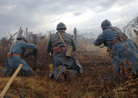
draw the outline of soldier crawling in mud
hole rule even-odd
[[[7,64],[5,70],[4,68],[5,77],[8,73],[10,68],[11,69],[12,69],[13,72],[17,69],[20,64],[23,64],[23,66],[19,73],[19,75],[23,75],[23,76],[25,75],[30,76],[28,75],[32,75],[34,74],[34,70],[33,72],[32,68],[30,68],[22,58],[25,52],[25,49],[29,49],[33,50],[33,52],[29,52],[25,54],[25,57],[29,57],[28,56],[33,54],[37,52],[37,47],[33,44],[29,44],[24,36],[20,36],[16,39],[18,40],[14,43],[12,45],[10,49],[10,52],[8,52]]]
[[[132,66],[132,69],[130,73],[134,76],[136,76],[137,68],[137,60],[138,62],[137,54],[138,52],[136,44],[125,35],[125,33],[123,33],[120,29],[116,27],[112,27],[112,26],[109,20],[105,20],[101,23],[101,27],[103,31],[94,42],[94,45],[98,46],[102,44],[102,43],[112,51],[113,67],[115,74],[115,78],[118,79],[121,77],[120,74],[120,70],[121,70],[119,65],[121,65],[119,64],[126,61],[125,66],[125,67]],[[127,62],[128,61],[130,62]],[[127,75],[126,76],[127,78]]]
[[[73,39],[71,35],[65,32],[66,30],[66,25],[64,23],[60,22],[57,26],[57,33],[52,35],[50,38],[46,49],[49,54],[51,51],[53,58],[53,70],[54,68],[53,72],[50,72],[49,77],[54,77],[57,81],[58,77],[61,73],[65,75],[65,80],[67,77],[64,73],[64,71],[68,70],[69,71],[73,73],[78,76],[81,75],[82,71],[82,67],[78,61],[75,57],[71,51],[68,56],[68,52],[69,48],[73,51],[77,50],[76,49],[76,47],[74,43]]]

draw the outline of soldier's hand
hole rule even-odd
[[[37,55],[37,51],[39,50],[33,50],[33,54],[36,55]]]
[[[28,53],[25,53],[25,58],[27,58],[30,54],[30,52],[26,52]]]

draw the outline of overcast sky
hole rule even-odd
[[[125,26],[128,22],[138,15],[137,8],[138,10],[138,0],[0,0],[0,33],[1,37],[5,31],[6,32],[15,33],[21,27],[22,27],[24,31],[26,27],[29,28],[29,31],[33,31],[35,33],[39,33],[41,32],[46,33],[46,32],[51,30],[55,30],[58,23],[63,21],[66,25],[69,32],[72,31],[75,26],[78,30],[85,29],[90,29],[99,32],[101,23],[104,19],[109,19],[112,23],[114,25],[121,27]]]

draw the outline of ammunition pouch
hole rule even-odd
[[[56,54],[63,52],[62,51],[62,50],[66,50],[68,48],[64,47],[56,46],[53,48],[53,53]]]
[[[61,52],[61,50],[60,46],[55,46],[53,49],[53,53],[56,54],[57,54]]]
[[[119,41],[116,37],[116,39],[113,39],[112,43],[111,41],[111,46],[115,45],[116,43],[120,41],[120,39]]]
[[[71,57],[72,56],[73,48],[72,46],[63,47],[57,46],[56,45],[53,49],[53,53],[56,54],[61,53],[63,51],[61,50],[66,50],[66,52],[65,56],[67,57]]]

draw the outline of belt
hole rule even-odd
[[[21,58],[21,55],[17,54],[13,54],[11,55],[16,56],[20,58]]]

